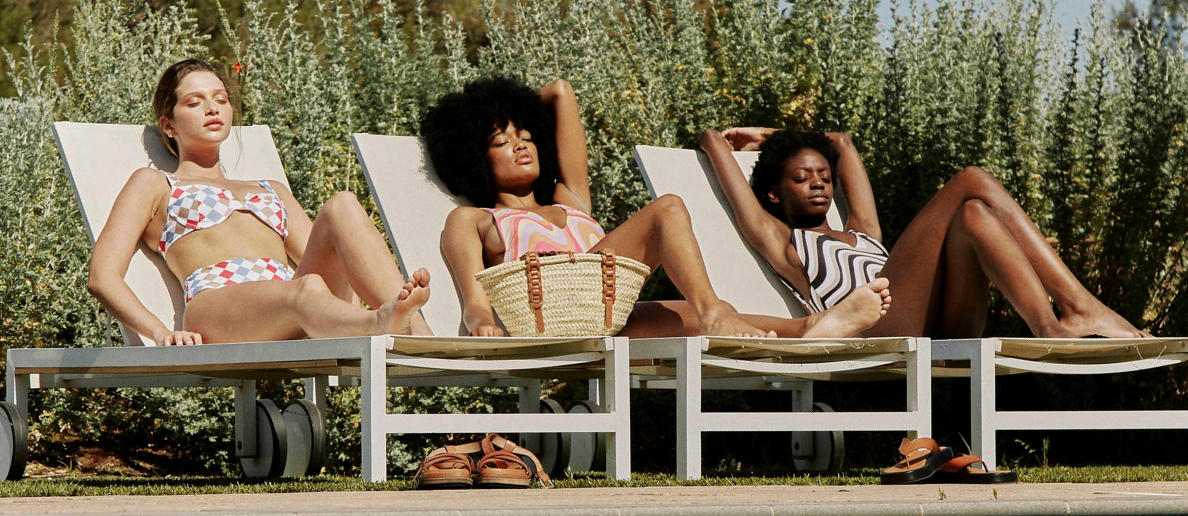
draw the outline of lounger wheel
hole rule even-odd
[[[285,461],[283,477],[314,476],[320,474],[326,458],[326,440],[325,419],[319,407],[310,400],[302,399],[289,404],[283,413],[287,445],[287,457]]]
[[[564,474],[569,464],[571,447],[570,437],[569,433],[542,433],[540,437],[540,452],[538,456],[544,470],[550,477],[559,477]],[[562,414],[566,412],[560,404],[553,400],[545,398],[541,400],[540,413],[557,414]]]
[[[7,480],[18,480],[22,478],[24,473],[28,455],[27,440],[27,427],[26,420],[14,404],[7,402],[0,402],[0,478]]]
[[[285,427],[285,420],[280,410],[271,400],[262,399],[256,400],[257,414],[256,436],[257,454],[253,457],[240,457],[240,464],[244,476],[250,478],[272,478],[281,476],[285,471],[285,465],[288,453],[287,446],[287,433]]]
[[[568,469],[575,471],[605,471],[606,445],[606,434],[600,433],[576,433],[570,434],[571,450],[569,456]],[[569,413],[604,413],[603,408],[594,401],[579,401],[569,409]]]
[[[841,468],[844,452],[844,433],[839,430],[833,431],[822,431],[812,432],[813,455],[797,459],[798,452],[795,448],[798,443],[794,439],[793,443],[794,463],[797,471],[832,471]],[[818,402],[813,405],[813,412],[834,412],[830,405]]]

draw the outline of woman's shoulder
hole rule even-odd
[[[447,217],[446,225],[454,225],[468,222],[473,223],[485,219],[489,219],[491,213],[488,209],[469,206],[458,206],[451,211]]]
[[[159,189],[161,185],[169,181],[171,174],[151,167],[141,167],[133,172],[126,183],[127,187],[138,188]]]

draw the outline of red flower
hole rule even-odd
[[[238,61],[234,63],[232,67],[231,67],[234,72],[239,73],[246,69],[246,66],[242,65]]]

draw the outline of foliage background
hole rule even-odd
[[[49,128],[53,121],[151,124],[149,102],[158,73],[177,59],[200,55],[246,67],[233,74],[243,88],[243,123],[270,125],[296,194],[312,214],[337,189],[369,197],[349,144],[349,133],[415,134],[416,119],[434,99],[475,77],[501,72],[541,86],[554,77],[566,77],[577,90],[588,135],[598,219],[613,228],[649,198],[630,154],[635,144],[694,147],[698,131],[709,126],[759,125],[852,132],[867,161],[889,243],[948,177],[965,165],[980,164],[1003,181],[1090,289],[1124,316],[1158,335],[1188,335],[1188,295],[1184,295],[1188,209],[1184,188],[1188,113],[1188,65],[1175,18],[1129,13],[1122,28],[1098,8],[1092,25],[1075,30],[1054,26],[1042,0],[902,2],[889,33],[879,33],[875,0],[803,0],[788,4],[759,0],[513,0],[410,2],[347,0],[290,3],[266,0],[129,3],[121,0],[78,0],[26,35],[23,44],[4,53],[5,84],[0,104],[0,343],[0,348],[120,345],[111,321],[84,289],[89,246]],[[38,391],[31,400],[31,439],[35,460],[65,467],[81,448],[110,450],[132,470],[152,474],[231,472],[230,394],[223,389]],[[1001,408],[1185,408],[1186,375],[1180,368],[1102,378],[1019,377],[1002,380]],[[674,461],[671,393],[633,393],[635,469],[670,470]],[[706,439],[706,463],[729,471],[786,469],[787,435],[711,436]],[[1183,444],[1102,451],[1092,440],[1130,438],[1128,433],[1058,433],[1050,454],[1053,462],[1166,462],[1183,455]],[[496,390],[392,389],[392,410],[510,411],[514,396]],[[330,472],[358,473],[358,392],[345,388],[332,390]],[[840,409],[884,409],[904,404],[884,384],[818,384],[816,396]],[[937,435],[957,446],[967,431],[965,383],[937,380]],[[878,466],[892,459],[896,435],[857,434],[847,442],[851,464]],[[392,473],[405,473],[435,441],[427,436],[389,439]],[[788,399],[764,393],[714,393],[706,406],[779,410]],[[987,334],[1024,335],[1026,326],[997,296]],[[1043,435],[1021,434],[1001,448],[1008,458],[1030,458]],[[296,385],[265,384],[262,393],[279,401],[300,395]],[[560,400],[584,397],[583,386],[558,384],[551,389]],[[650,296],[674,295],[671,287],[656,284]]]

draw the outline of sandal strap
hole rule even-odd
[[[934,439],[925,437],[912,440],[904,438],[901,443],[898,452],[906,457],[919,450],[926,450],[932,453],[939,452],[940,448]]]
[[[492,454],[507,453],[516,456],[518,462],[534,477],[539,480],[546,489],[554,486],[537,457],[529,450],[520,446],[513,442],[496,434],[487,434],[481,443],[483,450],[487,453],[480,462],[480,469],[483,461]],[[529,468],[524,460],[530,460],[535,469]]]
[[[475,465],[470,456],[462,453],[443,452],[439,453],[435,449],[422,463],[413,478],[414,482],[422,477],[424,473],[430,469],[464,469],[470,472],[476,471]]]
[[[988,472],[990,471],[985,463],[979,456],[973,455],[961,455],[949,461],[941,466],[940,470],[949,473],[956,473],[971,466],[971,465],[980,463],[983,470]]]

